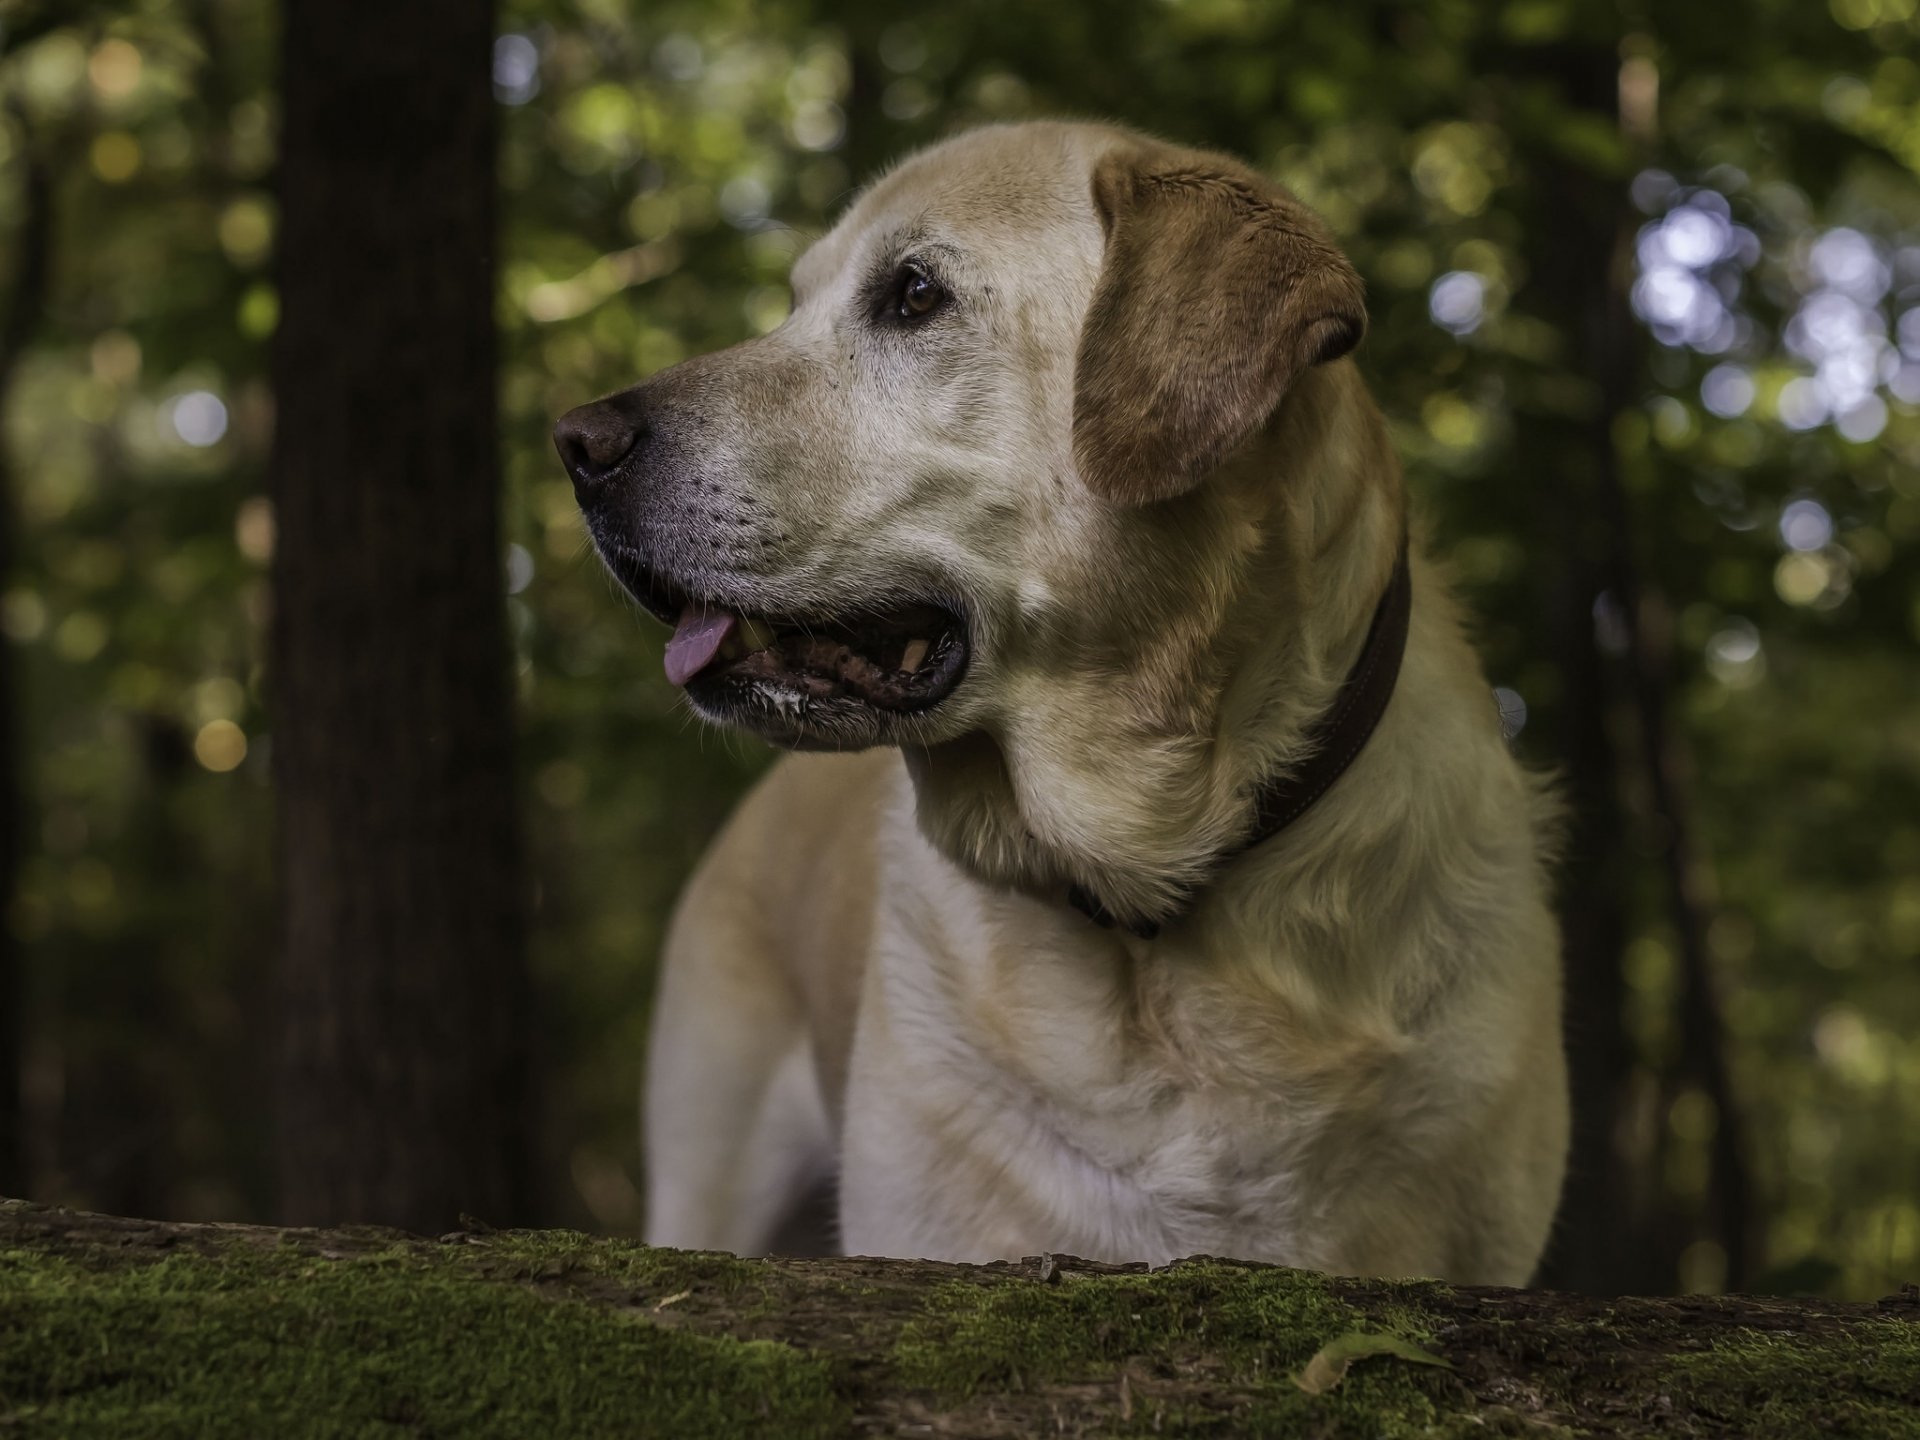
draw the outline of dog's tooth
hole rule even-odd
[[[770,647],[774,642],[774,634],[770,629],[754,619],[742,619],[740,632],[744,645],[749,652],[756,652]]]
[[[908,642],[903,652],[899,668],[903,673],[914,674],[924,661],[930,647],[930,641],[920,638],[916,638]]]

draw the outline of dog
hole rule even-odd
[[[697,715],[792,750],[742,802],[683,893],[666,947],[643,1099],[650,1242],[763,1254],[806,1194],[833,1185],[845,1252],[979,1262],[1049,1252],[1155,1264],[1199,1252],[1340,1273],[1524,1284],[1544,1249],[1564,1168],[1568,1123],[1557,927],[1549,902],[1554,799],[1511,755],[1458,607],[1419,539],[1383,420],[1350,357],[1366,326],[1362,282],[1318,217],[1240,161],[1103,125],[1047,122],[974,129],[917,154],[872,183],[792,268],[792,315],[771,334],[679,365],[563,417],[554,434],[600,557],[634,599],[672,627],[665,667]]]

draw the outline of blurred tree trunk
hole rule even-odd
[[[900,126],[885,114],[883,97],[889,73],[881,55],[881,40],[889,26],[901,23],[904,12],[882,0],[850,0],[840,9],[839,22],[845,27],[849,70],[848,86],[845,98],[846,134],[839,153],[855,186],[865,185],[901,152]]]
[[[1622,799],[1624,762],[1611,726],[1618,687],[1611,672],[1624,647],[1623,598],[1611,588],[1621,519],[1610,502],[1619,485],[1613,421],[1633,401],[1639,368],[1619,242],[1623,185],[1544,145],[1532,152],[1542,213],[1529,231],[1548,241],[1535,257],[1535,309],[1565,335],[1595,391],[1587,415],[1530,415],[1523,423],[1523,449],[1554,482],[1539,496],[1557,549],[1554,637],[1563,683],[1562,752],[1570,821],[1560,895],[1567,985],[1566,1028],[1573,1107],[1573,1134],[1567,1186],[1541,1283],[1593,1293],[1658,1292],[1672,1288],[1673,1272],[1651,1232],[1649,1159],[1631,1141],[1636,1050],[1625,1026],[1625,958],[1632,874]],[[1555,74],[1566,106],[1616,120],[1618,57],[1610,47],[1568,46],[1545,64],[1537,51],[1508,59],[1509,74]]]
[[[460,1211],[510,1220],[526,1213],[528,1096],[523,910],[498,517],[494,329],[494,105],[491,89],[492,6],[475,0],[293,0],[285,7],[279,277],[282,316],[272,366],[279,413],[272,470],[278,537],[273,635],[273,747],[285,913],[284,1016],[279,1140],[283,1214],[300,1223],[376,1221],[427,1230],[450,1227]]]
[[[1568,1185],[1542,1283],[1594,1293],[1656,1293],[1678,1286],[1680,1252],[1694,1231],[1710,1233],[1727,1256],[1726,1285],[1736,1289],[1750,1278],[1754,1254],[1753,1189],[1745,1149],[1742,1111],[1727,1066],[1725,1030],[1706,950],[1708,908],[1698,883],[1667,695],[1668,648],[1665,627],[1646,623],[1654,606],[1638,565],[1634,516],[1615,436],[1615,420],[1639,400],[1646,342],[1628,302],[1636,222],[1623,181],[1550,147],[1532,154],[1546,211],[1532,231],[1551,240],[1536,262],[1538,306],[1567,335],[1596,389],[1592,411],[1583,418],[1533,417],[1533,443],[1558,481],[1546,504],[1558,518],[1560,571],[1556,629],[1564,683],[1564,756],[1572,817],[1562,896],[1574,1133]],[[1634,787],[1648,797],[1636,832],[1657,859],[1681,976],[1678,1024],[1682,1052],[1660,1093],[1636,1096],[1636,1071],[1647,1067],[1626,1029],[1624,958],[1632,879],[1623,795]],[[1623,113],[1623,46],[1574,45],[1514,67],[1514,73],[1556,74],[1567,105],[1621,125],[1630,143],[1651,140],[1657,91],[1650,63],[1636,79],[1644,114]],[[1718,1124],[1710,1155],[1710,1210],[1698,1218],[1674,1215],[1659,1171],[1664,1149],[1660,1127],[1675,1078],[1698,1085],[1713,1103]],[[1622,715],[1624,737],[1609,724]]]
[[[23,969],[10,914],[18,878],[24,801],[18,759],[18,715],[22,705],[13,643],[0,636],[0,1195],[24,1195],[27,1191],[22,1099],[25,993]],[[4,320],[0,325],[0,416],[4,411],[18,366],[43,317],[48,293],[53,215],[52,167],[29,128],[24,113],[16,110],[12,117],[25,161]],[[12,573],[16,527],[10,453],[0,432],[0,589]]]

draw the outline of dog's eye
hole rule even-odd
[[[947,299],[947,292],[925,272],[911,266],[902,268],[897,281],[895,311],[902,319],[920,319],[930,314]]]

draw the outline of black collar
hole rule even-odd
[[[1257,797],[1254,825],[1246,838],[1215,857],[1215,869],[1278,834],[1310,809],[1348,768],[1367,743],[1392,698],[1404,653],[1409,627],[1411,591],[1408,540],[1403,536],[1393,574],[1375,609],[1363,648],[1345,679],[1334,704],[1309,729],[1307,758],[1265,784]],[[1069,903],[1103,927],[1116,925],[1116,919],[1088,888],[1076,884],[1068,890]],[[1164,922],[1185,913],[1193,898],[1190,892],[1181,905],[1163,920],[1128,923],[1123,926],[1139,938],[1154,938]]]

